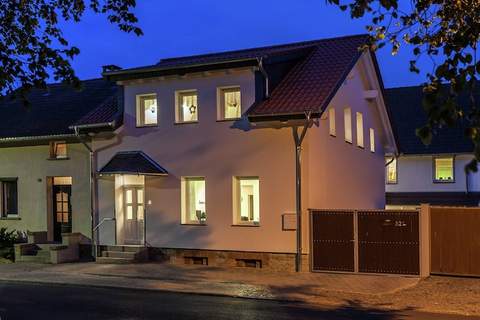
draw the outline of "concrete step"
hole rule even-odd
[[[131,252],[113,251],[103,251],[102,253],[102,257],[119,258],[123,258],[133,260],[135,260],[137,253],[135,252]]]
[[[122,258],[104,257],[97,257],[96,262],[96,263],[105,264],[128,264],[133,263],[136,261],[128,258]]]
[[[101,248],[103,251],[107,251],[111,252],[115,251],[116,252],[133,252],[137,253],[147,249],[143,246],[105,246]]]
[[[17,258],[15,262],[22,262],[41,263],[49,263],[51,262],[50,257],[50,255],[33,255],[35,256],[29,255],[23,255],[18,258]]]

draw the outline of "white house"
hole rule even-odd
[[[422,203],[428,203],[436,205],[469,206],[478,206],[480,199],[480,175],[476,173],[466,174],[465,167],[472,158],[473,144],[464,137],[465,124],[461,123],[453,128],[441,128],[434,136],[431,145],[425,146],[415,134],[415,130],[425,124],[427,119],[422,107],[423,92],[421,86],[386,89],[387,106],[390,110],[393,128],[398,138],[399,153],[396,158],[392,154],[386,158],[386,196],[388,208],[404,208],[415,207]],[[459,102],[464,105],[468,105],[468,97],[461,95]]]
[[[121,251],[130,251],[129,246],[150,247],[150,253],[176,262],[197,263],[213,265],[251,265],[274,269],[293,269],[296,255],[301,252],[305,258],[309,252],[308,208],[385,208],[384,155],[397,152],[387,111],[384,104],[382,83],[374,53],[358,50],[367,38],[361,35],[163,60],[152,66],[108,72],[103,75],[124,88],[124,105],[123,124],[112,139],[95,139],[94,146],[99,176],[97,184],[97,211],[98,237],[104,259],[111,261],[130,255],[113,252],[112,246],[122,246]],[[296,213],[300,207],[302,234],[296,224]],[[296,166],[297,152],[301,155],[301,166]],[[301,188],[301,198],[296,187],[297,177]]]

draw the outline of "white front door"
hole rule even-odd
[[[136,185],[126,185],[123,190],[124,208],[124,240],[125,244],[138,245],[144,244],[144,217],[145,213],[144,198],[144,187]]]

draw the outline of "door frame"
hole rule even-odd
[[[146,246],[146,220],[145,189],[145,185],[139,184],[128,184],[122,186],[123,208],[122,212],[123,216],[123,226],[124,224],[123,233],[123,245],[142,246]],[[132,212],[135,216],[137,227],[137,232],[141,231],[144,234],[136,240],[130,239],[126,236],[127,233],[126,228],[127,220],[128,220],[126,216],[127,214],[126,192],[128,189],[133,190],[132,195],[132,205],[133,207]],[[143,207],[143,224],[142,229],[138,227],[139,220],[137,215],[138,211],[139,204],[138,199],[138,190],[142,190],[143,198],[141,203],[140,203]]]

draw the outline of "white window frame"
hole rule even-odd
[[[345,141],[348,143],[352,144],[353,143],[353,139],[352,120],[352,111],[350,107],[345,107],[344,110],[344,131]]]
[[[373,153],[375,153],[376,149],[375,140],[375,131],[372,127],[371,129],[370,127],[369,132],[370,150]]]
[[[365,147],[364,138],[364,125],[363,114],[360,112],[356,112],[356,142],[358,147],[363,148]]]
[[[455,162],[456,164],[455,157],[453,156],[435,156],[434,158],[433,156],[433,161],[432,165],[433,171],[433,183],[440,183],[438,184],[447,183],[455,183]],[[451,159],[452,161],[452,179],[448,180],[445,180],[437,179],[436,168],[436,160],[440,160],[442,159]]]
[[[396,158],[388,158],[390,159],[386,159],[386,163],[390,163],[389,164],[385,166],[385,174],[386,184],[398,184],[398,159]],[[390,180],[389,177],[389,170],[390,166],[394,166],[395,174],[395,180]]]
[[[207,223],[208,215],[207,211],[206,194],[207,188],[206,184],[206,180],[204,176],[182,176],[181,179],[181,224],[188,225],[204,225]],[[189,212],[187,212],[187,185],[189,181],[203,181],[205,186],[205,214],[206,216],[204,221],[199,221],[198,219],[194,220],[191,219]]]
[[[335,107],[334,109],[333,107],[328,110],[329,128],[329,132],[330,136],[335,137],[336,137],[336,126],[335,111]]]
[[[242,93],[241,88],[238,84],[233,86],[228,86],[218,87],[217,90],[217,121],[233,121],[241,119],[242,115]],[[238,91],[240,95],[240,104],[238,107],[240,110],[240,115],[239,117],[231,118],[226,118],[225,115],[225,92],[227,92],[228,91]]]
[[[198,90],[196,89],[189,89],[187,90],[179,90],[175,91],[175,124],[191,124],[198,123],[199,121],[199,111],[200,107]],[[183,116],[181,114],[181,97],[184,95],[188,95],[191,94],[191,95],[195,94],[197,98],[196,114],[197,118],[198,119],[190,121],[186,121],[182,120]]]
[[[18,190],[18,178],[0,178],[0,218],[6,218],[4,219],[13,218],[18,218],[19,216],[19,202],[18,197],[19,193]],[[15,184],[16,192],[16,204],[15,202],[16,212],[14,213],[7,213],[5,209],[6,208],[5,199],[5,195],[4,184],[6,183],[13,183]]]
[[[68,145],[66,141],[53,141],[51,142],[50,143],[50,155],[49,159],[60,160],[64,160],[68,159]],[[58,145],[65,145],[65,155],[58,155],[57,150]]]
[[[136,95],[136,126],[137,128],[146,127],[153,127],[158,126],[159,119],[159,115],[158,98],[156,93],[149,93],[145,94],[140,94]],[[142,99],[148,98],[149,97],[154,97],[156,102],[156,121],[155,123],[147,124],[145,122],[145,110],[143,105],[142,104]]]
[[[261,219],[261,199],[260,197],[261,181],[259,176],[234,176],[232,180],[232,186],[233,222],[233,226],[259,226]],[[240,194],[241,196],[240,184],[241,180],[257,180],[259,185],[258,198],[259,205],[258,214],[258,221],[241,221],[241,203]]]

